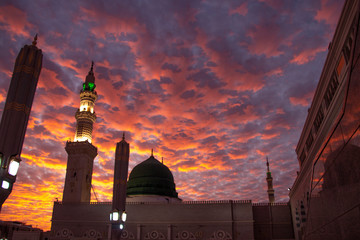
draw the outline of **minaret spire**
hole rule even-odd
[[[272,178],[270,170],[269,165],[268,157],[266,156],[267,173],[266,175],[268,176],[266,178],[268,186],[267,194],[268,192],[269,203],[273,203],[275,202],[274,191],[273,187]]]
[[[36,34],[32,43],[33,46],[36,46],[37,45],[37,41],[38,35]]]
[[[96,115],[94,111],[95,102],[97,98],[97,94],[95,90],[96,86],[95,83],[95,79],[93,69],[94,62],[92,61],[91,67],[89,72],[83,84],[83,88],[80,94],[80,107],[76,113],[75,117],[77,121],[77,126],[74,141],[89,141],[91,144],[92,138],[92,134],[93,124],[96,119]]]

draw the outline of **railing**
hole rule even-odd
[[[177,202],[165,203],[168,204],[184,204],[189,205],[194,204],[192,205],[199,204],[227,204],[231,203],[242,204],[248,204],[253,202],[250,200],[209,200],[207,201],[187,201]],[[113,203],[111,202],[91,202],[89,203],[68,203],[71,204],[90,205],[110,205]],[[151,204],[164,204],[164,202],[128,202],[125,204],[130,205],[141,205],[146,204],[144,205]],[[57,205],[63,205],[64,203],[60,201],[55,201],[54,204]],[[267,205],[267,202],[263,204]],[[255,204],[257,203],[253,203],[253,205]],[[286,205],[286,203],[283,204]],[[277,204],[279,203],[274,203]]]
[[[271,206],[269,205],[274,206],[283,206],[291,204],[288,202],[284,202],[270,203],[266,202],[264,203],[252,203],[253,206]]]

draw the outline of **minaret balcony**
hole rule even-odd
[[[96,114],[94,113],[89,112],[91,111],[81,111],[78,109],[75,115],[76,120],[83,119],[88,119],[92,121],[94,123],[96,119]]]
[[[97,98],[97,92],[95,91],[81,91],[80,94],[80,99],[83,100],[87,100],[95,102]]]

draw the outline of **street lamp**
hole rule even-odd
[[[20,164],[21,159],[20,159],[19,155],[7,157],[5,154],[0,153],[0,212],[1,210],[2,205],[7,198],[10,194],[12,190],[14,183],[16,180],[16,178]]]
[[[11,156],[9,159],[9,164],[6,164],[6,161],[3,163],[3,156],[4,155],[0,154],[0,165],[3,164],[3,165],[1,173],[2,173],[0,177],[1,177],[2,181],[1,184],[1,188],[7,190],[11,190],[12,185],[15,181],[18,171],[21,160],[19,156]]]
[[[120,214],[119,210],[115,209],[110,213],[110,218],[112,233],[112,239],[116,239],[115,235],[121,234],[121,229],[123,231],[127,216],[127,213],[124,211]],[[116,233],[118,229],[120,232]]]
[[[21,161],[20,158],[13,157],[10,159],[10,163],[8,168],[8,172],[10,175],[15,177],[17,174],[19,168],[20,162]]]
[[[114,222],[118,222],[120,218],[120,212],[116,209],[114,209],[110,214],[110,221]],[[121,221],[119,222],[124,223],[125,223],[127,218],[127,214],[126,211],[123,211],[121,215]]]

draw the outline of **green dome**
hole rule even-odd
[[[178,198],[178,195],[175,188],[174,178],[172,174],[168,167],[167,167],[152,156],[150,158],[135,166],[133,170],[131,171],[127,185],[127,196],[136,195],[158,195]]]

